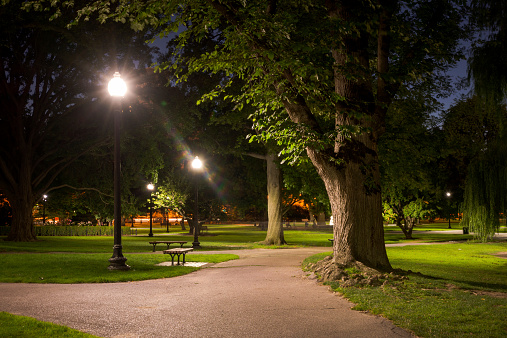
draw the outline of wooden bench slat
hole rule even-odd
[[[180,245],[182,248],[184,244],[188,242],[186,241],[151,241],[148,243],[153,245],[153,252],[155,252],[156,245],[159,244],[165,244],[167,245],[167,249],[169,249],[170,245],[173,244],[180,244]]]
[[[174,266],[174,257],[177,256],[178,260],[177,266],[178,265],[180,265],[180,256],[183,255],[183,266],[185,263],[185,257],[187,252],[193,251],[193,248],[175,248],[171,249],[165,250],[163,252],[164,254],[168,254],[171,256],[172,266]]]

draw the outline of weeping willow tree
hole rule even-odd
[[[507,200],[506,196],[507,184],[507,138],[504,136],[496,141],[491,145],[470,164],[465,188],[462,225],[468,227],[473,232],[475,237],[484,242],[490,240],[498,230],[500,225],[499,215],[507,210]]]
[[[485,149],[469,164],[464,196],[462,225],[469,227],[476,237],[482,241],[487,241],[498,231],[500,214],[506,210],[507,180],[507,139],[505,128],[507,126],[505,106],[501,107],[507,95],[507,2],[499,0],[472,0],[472,6],[476,15],[472,19],[487,37],[476,45],[472,51],[472,56],[469,60],[469,78],[473,83],[475,92],[482,102],[495,116],[497,123],[498,133],[492,141],[485,144]]]

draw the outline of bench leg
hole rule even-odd
[[[153,252],[155,252],[156,244],[153,244]]]
[[[172,266],[174,266],[174,255],[176,254],[170,254],[171,256],[172,262]]]

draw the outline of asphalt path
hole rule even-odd
[[[263,249],[228,251],[239,255],[240,259],[216,264],[187,275],[173,278],[124,283],[70,284],[22,284],[0,283],[0,311],[26,316],[67,326],[102,337],[324,337],[414,337],[411,333],[395,326],[387,319],[351,309],[352,304],[302,272],[300,266],[303,259],[313,254],[330,250],[330,248],[299,248],[295,249]]]

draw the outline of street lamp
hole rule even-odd
[[[45,213],[46,204],[47,198],[48,196],[44,194],[43,197],[43,225],[45,225],[46,216]]]
[[[197,172],[201,171],[202,165],[202,161],[196,156],[192,162],[191,165],[194,170],[196,174],[195,181],[195,190],[194,213],[193,217],[194,227],[194,241],[192,244],[193,248],[200,248],[200,244],[198,239],[199,231],[199,226],[198,203],[198,191]]]
[[[122,108],[121,105],[121,98],[125,95],[127,88],[125,83],[118,72],[115,72],[113,79],[110,80],[108,86],[108,90],[113,100],[114,120],[114,238],[113,255],[109,260],[110,264],[108,268],[110,270],[130,270],[129,266],[125,264],[127,259],[122,255],[121,232],[121,206],[120,183],[121,168],[120,155],[120,120]]]
[[[153,237],[152,227],[153,211],[153,196],[152,192],[154,189],[154,185],[151,183],[150,182],[147,186],[147,188],[150,192],[150,231],[148,236],[151,237]]]
[[[452,194],[450,193],[452,192],[446,192],[446,196],[448,199],[448,210],[449,214],[448,221],[448,229],[451,229],[451,224],[450,220],[451,216],[450,199]]]

